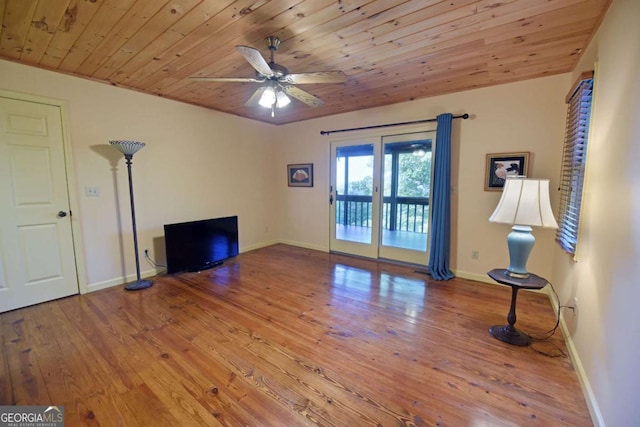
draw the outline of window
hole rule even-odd
[[[592,98],[593,80],[593,71],[582,75],[580,79],[567,96],[568,109],[567,113],[565,138],[563,150],[562,167],[559,189],[560,195],[559,227],[556,235],[556,239],[564,250],[571,254],[575,254],[577,245],[579,225],[585,170]]]

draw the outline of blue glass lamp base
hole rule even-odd
[[[531,232],[532,228],[528,226],[514,225],[511,232],[507,237],[507,241],[510,258],[510,263],[507,269],[509,276],[521,278],[526,278],[530,276],[526,268],[527,261],[535,242],[535,238]]]

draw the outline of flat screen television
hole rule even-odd
[[[220,265],[224,260],[238,255],[238,225],[237,216],[209,219],[164,225],[165,243],[167,266],[167,273],[172,274],[185,271],[200,271]]]

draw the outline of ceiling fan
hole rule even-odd
[[[265,41],[270,51],[270,62],[267,62],[257,49],[247,46],[237,45],[236,49],[250,64],[256,71],[256,77],[252,78],[232,77],[204,77],[194,76],[189,78],[200,81],[235,82],[251,82],[262,83],[245,104],[247,106],[261,105],[271,109],[271,116],[274,117],[276,108],[281,108],[291,103],[288,95],[312,107],[320,107],[324,101],[294,85],[301,84],[336,83],[344,83],[348,77],[341,71],[326,71],[299,73],[289,73],[288,69],[274,62],[274,55],[280,44],[280,39],[275,36],[265,37]]]

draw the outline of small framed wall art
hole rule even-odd
[[[305,163],[303,164],[291,164],[287,165],[288,181],[288,187],[313,187],[313,163]]]
[[[511,153],[495,153],[486,155],[485,185],[484,186],[484,191],[502,191],[505,181],[508,176],[525,176],[529,173],[529,152],[515,152]]]

